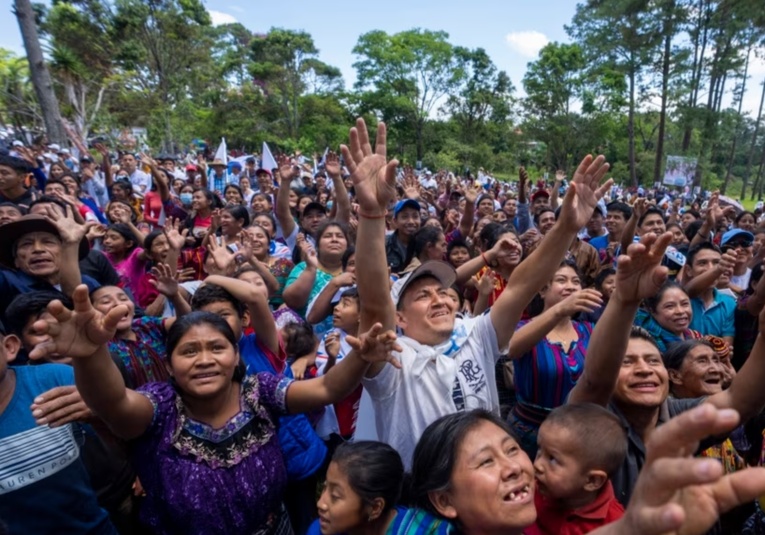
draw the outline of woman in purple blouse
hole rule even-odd
[[[271,534],[278,535],[293,533],[282,503],[286,474],[275,427],[279,415],[314,410],[345,398],[356,388],[371,362],[391,359],[390,350],[396,347],[394,333],[380,334],[380,324],[351,344],[357,349],[324,376],[300,382],[262,372],[245,378],[236,340],[226,320],[207,312],[195,312],[178,319],[167,334],[167,365],[171,378],[169,382],[147,384],[137,391],[127,389],[107,349],[119,320],[128,312],[124,305],[116,306],[105,316],[91,306],[86,286],[79,286],[74,294],[75,311],[69,311],[57,300],[48,309],[56,321],[38,321],[34,327],[52,339],[34,349],[39,356],[55,352],[73,357],[77,388],[89,407],[105,422],[116,436],[129,441],[131,458],[147,495],[141,519],[159,535],[173,533],[196,534],[223,533]]]

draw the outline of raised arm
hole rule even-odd
[[[306,319],[308,323],[315,324],[319,323],[332,314],[332,299],[339,290],[352,286],[355,282],[355,275],[349,272],[345,272],[332,278],[315,298],[307,314]]]
[[[143,434],[152,422],[154,410],[148,398],[126,388],[123,378],[110,355],[107,344],[114,335],[118,322],[128,311],[124,305],[116,306],[105,316],[94,309],[89,299],[87,286],[79,285],[73,295],[74,311],[67,310],[60,301],[53,301],[48,307],[48,311],[56,321],[40,320],[33,325],[36,333],[49,335],[49,340],[37,345],[32,353],[33,358],[41,358],[49,354],[65,354],[72,358],[77,389],[90,409],[105,422],[115,436],[127,440],[135,438]]]
[[[332,151],[328,151],[325,163],[325,169],[333,184],[333,191],[335,196],[333,206],[333,210],[335,210],[335,219],[348,224],[351,216],[351,204],[345,184],[342,178],[340,162],[338,155]]]
[[[639,220],[646,211],[645,198],[639,198],[633,206],[632,213],[623,230],[621,238],[620,247],[621,252],[623,253],[627,251],[629,247],[633,242]]]
[[[299,235],[297,244],[301,251],[305,264],[305,268],[292,283],[288,282],[285,287],[282,295],[285,303],[291,308],[296,309],[301,309],[307,305],[311,292],[316,281],[316,277],[318,268],[318,259],[314,248],[305,239],[302,235]]]
[[[460,220],[459,228],[462,239],[467,239],[471,234],[475,217],[475,204],[480,192],[480,187],[475,187],[473,184],[464,188],[464,195],[466,200],[464,212]]]
[[[62,241],[62,245],[59,272],[60,276],[59,282],[63,293],[68,296],[72,296],[75,290],[83,282],[79,265],[79,250],[80,244],[87,231],[87,227],[76,222],[73,216],[73,209],[68,206],[66,216],[59,210],[47,205],[44,216],[56,226]]]
[[[388,362],[396,366],[400,365],[391,354],[392,350],[401,351],[396,341],[396,334],[390,330],[383,332],[381,324],[377,323],[368,331],[358,337],[347,336],[346,340],[353,349],[348,355],[324,374],[313,379],[293,382],[287,392],[287,408],[292,413],[299,413],[318,409],[337,402],[348,396],[360,383],[365,373],[371,365],[383,365]]]
[[[583,374],[569,396],[569,403],[590,402],[604,406],[608,404],[614,390],[629,340],[630,333],[635,315],[642,299],[655,295],[666,279],[668,270],[660,265],[665,251],[672,238],[671,233],[666,233],[658,238],[652,234],[645,235],[639,243],[630,245],[626,255],[621,255],[618,259],[615,290],[609,301],[590,338]]]
[[[259,341],[274,354],[279,354],[279,338],[277,329],[265,295],[254,286],[243,281],[229,277],[217,275],[210,275],[205,280],[205,284],[213,284],[219,286],[227,291],[235,298],[247,306],[251,320],[251,324]]]
[[[499,348],[506,347],[524,310],[539,290],[551,279],[579,230],[589,221],[597,203],[613,182],[609,180],[601,186],[600,182],[609,168],[602,155],[594,159],[589,154],[580,164],[564,199],[559,219],[535,251],[514,270],[508,281],[506,289],[495,303],[490,312],[493,325],[497,335]],[[514,241],[506,241],[504,247],[519,247]]]
[[[706,290],[715,286],[718,279],[726,271],[732,273],[737,256],[735,251],[728,251],[722,255],[720,262],[713,268],[704,273],[684,282],[683,287],[691,298],[696,297],[702,294]]]
[[[298,171],[291,161],[287,156],[282,154],[278,158],[278,162],[279,174],[281,178],[274,208],[276,218],[282,230],[282,233],[285,238],[292,235],[295,229],[296,225],[290,210],[289,199],[290,185],[293,179],[298,176]]]
[[[527,323],[513,334],[508,355],[510,359],[520,358],[528,352],[550,332],[563,318],[570,317],[580,312],[592,312],[602,304],[602,295],[595,289],[582,289],[572,294],[559,303],[551,307]]]
[[[366,332],[376,323],[380,323],[384,331],[395,329],[395,309],[390,295],[388,267],[385,261],[385,218],[389,204],[395,198],[396,170],[397,160],[387,161],[386,126],[382,122],[378,124],[375,152],[373,152],[365,122],[357,118],[356,127],[350,129],[350,147],[342,145],[342,154],[351,174],[359,207],[359,221],[357,233],[356,264],[356,278],[361,303],[360,320],[360,332]],[[373,376],[382,370],[383,364],[374,364],[366,375]]]

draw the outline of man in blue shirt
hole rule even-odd
[[[732,271],[734,260],[728,255],[724,258],[719,248],[710,242],[705,242],[691,248],[687,254],[686,275],[691,282],[696,282],[693,289],[689,288],[689,293],[697,293],[691,300],[693,315],[690,328],[698,331],[704,335],[711,335],[723,338],[732,348],[735,333],[734,320],[736,301],[733,297],[720,293],[715,287],[720,275],[727,271]]]
[[[8,362],[13,361],[20,347],[18,336],[6,334],[4,326],[0,322],[0,531],[5,523],[12,534],[57,533],[77,533],[93,535],[117,535],[106,512],[99,507],[82,460],[81,447],[83,442],[82,429],[74,424],[53,427],[37,424],[30,407],[40,395],[54,388],[74,384],[73,368],[56,364],[33,366],[8,367]]]

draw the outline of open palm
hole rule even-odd
[[[618,260],[615,282],[616,286],[615,291],[619,298],[627,302],[638,302],[656,294],[667,278],[667,268],[660,265],[667,247],[671,241],[672,233],[666,233],[658,237],[652,234],[645,235],[639,243],[633,244],[629,247],[626,255],[621,255]]]
[[[559,223],[565,225],[569,228],[578,230],[585,226],[591,217],[599,200],[603,197],[613,182],[611,178],[602,185],[600,184],[609,168],[609,164],[605,161],[605,157],[601,155],[595,158],[589,155],[582,160],[575,173],[563,202]]]
[[[636,485],[624,518],[620,522],[620,535],[657,535],[668,533],[683,535],[700,535],[707,532],[722,514],[743,503],[750,502],[765,492],[765,468],[750,468],[725,476],[722,466],[713,459],[687,457],[687,453],[695,450],[700,440],[710,435],[717,436],[729,433],[741,421],[735,411],[717,409],[710,403],[705,403],[674,418],[654,431],[647,445],[646,461]]]
[[[385,123],[380,122],[378,126],[375,151],[372,150],[366,125],[363,119],[359,118],[356,124],[350,131],[350,146],[341,146],[342,153],[351,175],[357,199],[362,211],[370,215],[376,215],[384,212],[395,195],[395,176],[398,163],[396,160],[387,161],[387,136]]]
[[[33,326],[36,333],[41,335],[46,334],[50,335],[50,340],[36,346],[32,353],[33,358],[43,357],[49,354],[59,354],[74,358],[84,358],[92,356],[100,348],[113,338],[118,322],[124,317],[128,310],[124,305],[117,306],[104,315],[93,308],[88,295],[88,289],[86,285],[80,285],[75,290],[73,296],[74,310],[69,310],[58,300],[51,302],[46,310],[53,316],[54,320],[38,320]]]

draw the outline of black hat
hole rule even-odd
[[[0,153],[0,165],[12,168],[18,172],[29,173],[33,172],[33,168],[27,161],[17,157],[12,156],[7,153]]]
[[[0,235],[0,264],[10,268],[14,267],[14,251],[13,246],[16,241],[26,234],[34,232],[46,232],[60,237],[59,231],[55,224],[43,216],[34,214],[28,214],[13,222],[3,225]],[[87,238],[83,237],[79,246],[79,259],[81,260],[86,257],[90,249]]]

